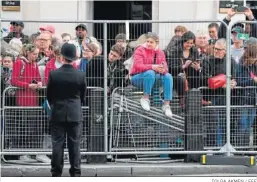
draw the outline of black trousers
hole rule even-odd
[[[51,125],[52,150],[51,170],[52,176],[61,176],[63,169],[64,160],[63,162],[64,149],[64,145],[66,137],[66,132],[67,134],[67,140],[69,156],[70,166],[71,166],[69,172],[71,176],[76,177],[81,176],[81,160],[80,147],[82,128],[82,122],[52,122]]]

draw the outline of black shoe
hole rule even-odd
[[[61,174],[59,173],[52,173],[52,177],[61,177]]]
[[[81,174],[70,174],[71,177],[81,177]]]

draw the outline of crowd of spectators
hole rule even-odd
[[[1,40],[1,55],[0,59],[1,69],[1,93],[10,86],[20,87],[24,89],[16,90],[8,89],[5,95],[5,105],[22,107],[27,106],[35,107],[44,104],[44,94],[37,90],[47,85],[49,73],[53,70],[60,68],[62,65],[60,52],[62,44],[66,42],[73,44],[77,47],[77,59],[73,64],[74,68],[87,74],[87,86],[94,87],[104,87],[104,61],[108,61],[107,77],[108,81],[108,94],[110,95],[115,88],[131,85],[143,90],[144,96],[139,100],[144,111],[151,111],[150,100],[151,93],[157,82],[160,82],[162,89],[160,90],[163,101],[162,110],[165,117],[172,118],[173,114],[170,104],[173,97],[173,91],[177,92],[180,102],[181,111],[184,112],[186,92],[193,88],[208,87],[208,80],[218,75],[226,74],[226,27],[222,24],[212,23],[204,30],[193,32],[181,25],[177,26],[174,31],[175,34],[163,51],[159,46],[160,40],[158,34],[151,32],[145,32],[137,41],[129,42],[124,33],[119,33],[115,38],[115,44],[111,46],[108,56],[108,60],[104,60],[102,44],[98,41],[96,37],[88,36],[87,26],[81,23],[74,28],[76,34],[75,38],[67,32],[56,36],[54,27],[50,25],[39,27],[38,32],[29,36],[23,34],[24,23],[20,21],[9,22],[12,28],[7,36]],[[250,88],[238,90],[234,87],[256,86],[257,80],[257,21],[254,17],[251,10],[247,9],[245,13],[247,20],[256,22],[252,24],[237,23],[232,27],[231,64],[231,93],[237,99],[232,100],[233,104],[240,105],[256,105],[256,89]],[[237,143],[243,146],[249,145],[250,130],[254,123],[256,116],[256,107],[243,107],[235,122],[238,134]],[[208,133],[215,133],[209,139],[215,146],[221,146],[225,144],[225,117],[221,117],[218,110],[215,118],[211,118],[214,126],[208,126]],[[225,105],[226,83],[217,88],[203,91],[202,105]],[[235,14],[234,9],[229,9],[227,15],[223,21],[228,25]],[[47,156],[40,155],[35,158],[41,162],[50,162]],[[249,41],[242,40],[238,35],[245,33],[249,35]],[[27,159],[31,156],[22,157]]]

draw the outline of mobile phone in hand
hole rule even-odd
[[[232,8],[235,12],[240,13],[244,13],[248,8],[244,6],[233,5]]]
[[[38,83],[35,79],[33,80],[32,81],[33,84],[37,84]]]
[[[244,13],[248,8],[244,6],[238,6],[237,8],[237,12],[242,13]]]
[[[201,59],[196,59],[196,60],[192,62],[196,63],[200,63],[201,61]]]
[[[214,45],[216,42],[216,40],[214,39],[209,39],[208,41],[209,45]]]
[[[9,72],[9,68],[7,67],[3,67],[3,71],[5,72]]]

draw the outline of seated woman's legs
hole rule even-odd
[[[141,99],[140,101],[141,105],[144,110],[149,111],[150,109],[150,105],[149,96],[151,93],[153,86],[155,82],[156,72],[152,70],[149,70],[142,73],[134,75],[131,80],[133,86],[140,88],[143,88],[144,95]]]
[[[156,79],[161,79],[164,92],[164,103],[162,109],[167,117],[172,117],[172,114],[170,106],[170,101],[172,100],[173,90],[173,79],[171,75],[172,74],[167,73],[164,75],[157,74],[156,77]]]

